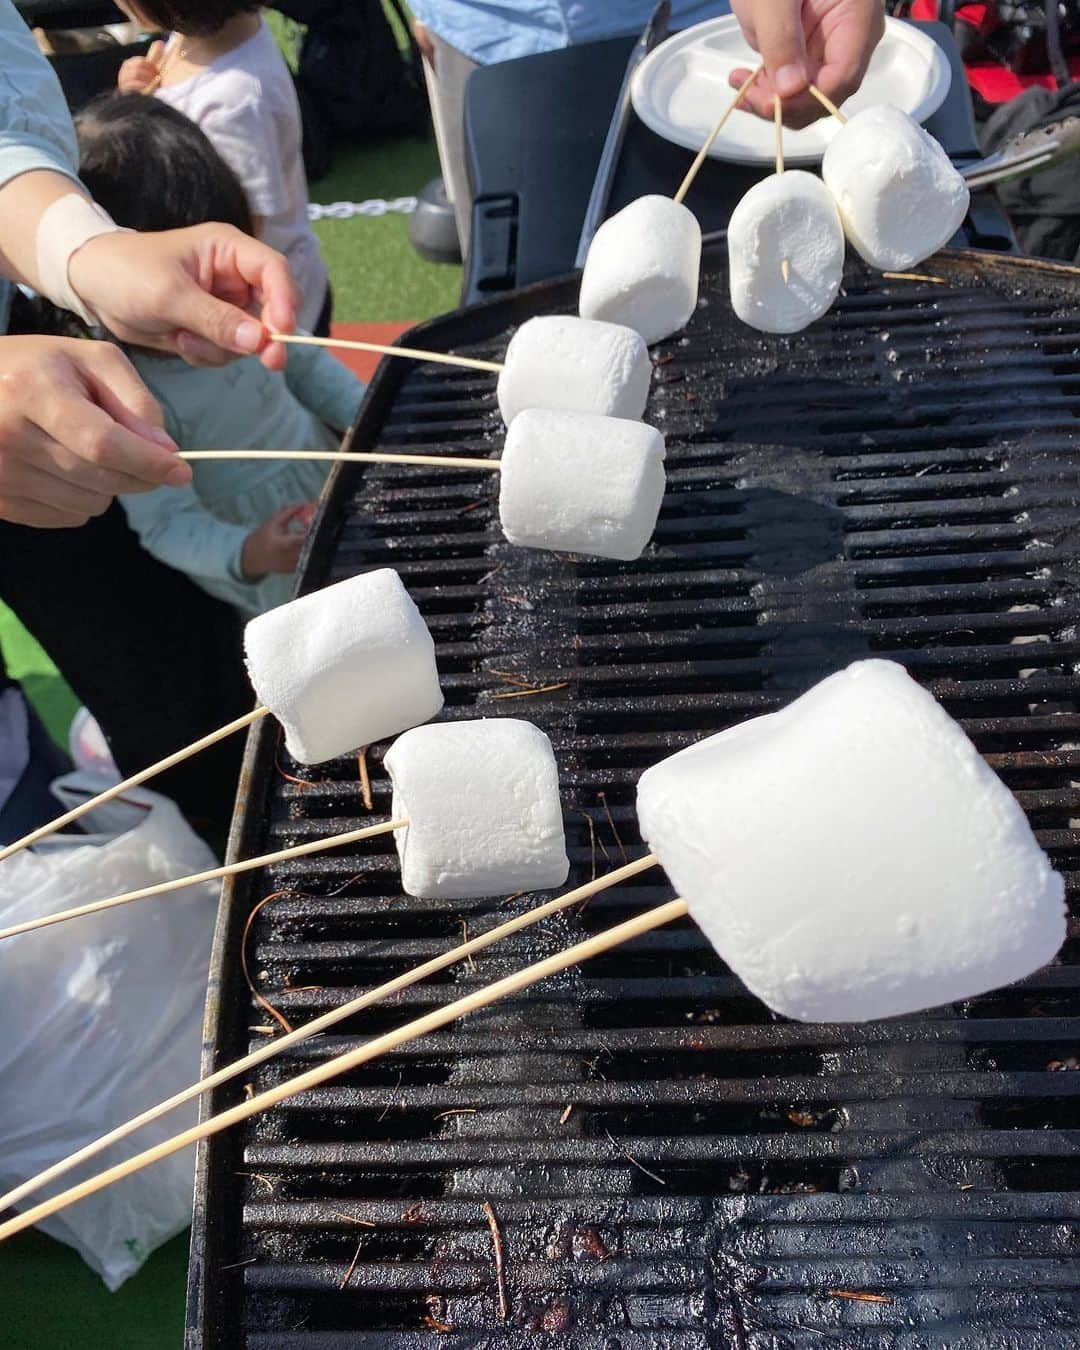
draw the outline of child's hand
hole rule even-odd
[[[165,44],[161,41],[154,41],[145,56],[130,57],[120,67],[117,84],[120,92],[129,93],[150,92],[156,87],[161,75],[161,65],[165,50]]]
[[[312,508],[310,503],[283,508],[261,524],[246,537],[241,554],[241,568],[247,580],[254,580],[268,573],[290,573],[295,571],[304,539],[306,526],[310,521]],[[298,522],[303,528],[295,529]]]

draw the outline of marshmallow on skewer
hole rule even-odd
[[[395,831],[405,893],[422,898],[461,899],[562,886],[569,872],[556,763],[548,737],[530,722],[509,717],[435,724],[410,730],[397,739],[383,760],[393,784],[392,817],[408,819],[409,825]]]
[[[820,180],[810,173],[796,170],[772,175],[753,186],[737,204],[728,225],[729,276],[732,305],[740,320],[760,330],[773,333],[798,332],[826,313],[837,297],[842,280],[844,260],[844,233],[832,196]]]
[[[715,948],[750,989],[780,1014],[806,1021],[860,1021],[903,1014],[977,995],[1025,977],[1051,960],[1065,938],[1064,886],[1038,845],[1019,804],[944,710],[895,663],[868,659],[824,680],[783,710],[748,721],[677,754],[646,771],[638,786],[638,812],[642,833]]]
[[[531,409],[520,414],[509,428],[501,458],[500,515],[503,531],[512,544],[626,560],[639,558],[653,533],[665,491],[665,440],[658,430],[640,422],[587,414]]]
[[[944,246],[962,225],[970,200],[969,188],[938,142],[907,114],[891,106],[877,105],[852,114],[826,149],[822,165],[823,180],[835,199],[848,240],[869,265],[885,270],[903,270],[916,265]]]
[[[581,317],[619,323],[637,331],[648,344],[662,340],[684,327],[697,306],[702,240],[699,223],[689,208],[667,196],[649,195],[636,200],[600,225],[590,245],[582,276],[579,305]]]
[[[531,408],[558,409],[633,419],[642,417],[648,398],[652,368],[645,342],[637,332],[620,325],[569,316],[538,316],[523,323],[509,342],[497,392],[500,411],[508,428],[521,411]]]
[[[289,752],[302,763],[318,763],[398,733],[434,717],[443,705],[431,635],[396,571],[385,567],[341,582],[271,610],[251,620],[245,628],[244,645],[249,675],[257,696],[282,723]]]

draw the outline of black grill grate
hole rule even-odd
[[[188,1350],[504,1345],[789,1347],[1074,1346],[1080,1305],[1080,985],[1075,924],[1060,963],[1014,988],[921,1016],[859,1027],[800,1026],[777,1019],[739,986],[688,922],[654,934],[215,1139],[200,1158]],[[686,335],[661,347],[650,417],[668,434],[670,488],[654,544],[639,564],[619,565],[512,549],[500,537],[490,474],[402,468],[340,472],[307,567],[309,587],[388,563],[399,570],[434,632],[450,716],[527,715],[551,734],[560,762],[574,883],[640,849],[631,806],[639,772],[675,748],[781,704],[829,671],[870,653],[901,660],[962,722],[1021,802],[1075,895],[1080,804],[1080,711],[1076,699],[1080,563],[1080,330],[1074,273],[954,253],[934,262],[949,286],[853,273],[835,314],[795,341],[758,337],[730,320],[720,258],[709,258],[702,304]],[[239,929],[254,900],[287,889],[259,912],[249,945],[262,988],[291,1021],[301,1022],[497,921],[532,899],[469,904],[404,899],[391,847],[379,845],[237,880],[218,935],[208,1064],[237,1056],[266,1022],[239,979]],[[369,1011],[256,1073],[257,1088],[668,897],[661,873],[650,873]],[[500,443],[491,379],[398,363],[382,371],[356,430],[356,444],[482,454]],[[355,762],[335,761],[295,784],[276,768],[273,728],[253,738],[236,844],[251,852],[354,826],[361,811]],[[497,357],[510,328],[530,313],[573,308],[569,282],[431,324],[417,342]],[[510,1319],[500,1323],[486,1200],[494,1206],[505,1239]],[[561,690],[517,700],[497,671]],[[376,814],[389,808],[388,784],[372,754]]]

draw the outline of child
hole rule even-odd
[[[149,553],[188,575],[210,593],[253,615],[288,599],[306,523],[330,466],[306,461],[198,461],[191,487],[121,497],[128,518]],[[354,416],[365,387],[351,372],[321,349],[292,348],[284,376],[267,371],[256,358],[244,358],[222,368],[193,368],[177,358],[135,348],[128,355],[162,407],[167,428],[181,449],[331,449]],[[196,125],[168,104],[139,95],[110,95],[95,100],[76,118],[81,177],[92,194],[119,224],[143,231],[169,230],[216,219],[250,232],[251,217],[237,179]]]
[[[153,93],[195,121],[239,179],[253,216],[253,233],[286,256],[302,296],[297,318],[300,328],[324,336],[329,333],[331,302],[326,268],[307,217],[308,197],[302,154],[302,126],[293,81],[285,61],[253,0],[121,0],[120,8],[147,29],[174,30],[167,44],[152,48],[153,59],[137,57],[124,62],[117,81],[121,92]]]

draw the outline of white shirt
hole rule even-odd
[[[315,327],[326,297],[327,271],[307,217],[308,195],[302,155],[302,131],[299,107],[289,69],[266,25],[260,21],[258,32],[187,80],[157,89],[157,95],[194,121],[237,176],[246,193],[251,213],[264,219],[260,237],[287,257],[302,298],[298,313],[298,326],[310,330]]]

